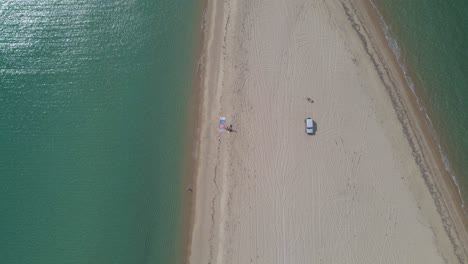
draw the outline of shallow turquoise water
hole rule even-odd
[[[195,1],[170,0],[112,1],[75,1],[57,0],[29,1],[5,0],[0,5],[0,253],[1,263],[178,263],[181,218],[182,146],[183,131],[189,94],[195,11]]]
[[[377,4],[399,47],[400,61],[411,69],[413,73],[411,77],[415,85],[415,89],[437,133],[443,152],[449,163],[452,175],[456,175],[466,201],[468,197],[468,0],[431,0],[419,1],[397,0],[373,0]]]

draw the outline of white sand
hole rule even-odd
[[[421,174],[421,168],[402,126],[383,80],[390,77],[379,77],[372,47],[363,45],[363,40],[351,25],[360,22],[354,15],[353,7],[336,0],[317,1],[305,0],[227,0],[209,1],[205,16],[206,36],[202,71],[203,79],[201,137],[195,154],[198,161],[195,212],[190,260],[191,264],[266,263],[460,263],[466,259],[464,248],[458,246],[466,234],[453,231],[458,237],[453,237],[444,225],[430,191]],[[217,128],[219,116],[225,116],[238,133],[218,133]],[[307,116],[316,120],[317,132],[313,137],[305,134],[304,120]]]

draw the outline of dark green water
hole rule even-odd
[[[373,0],[379,8],[390,31],[391,37],[395,39],[398,44],[398,48],[392,43],[393,49],[398,55],[401,64],[407,68],[416,92],[425,111],[430,119],[441,147],[441,153],[445,158],[447,167],[451,173],[456,178],[465,199],[468,200],[468,0],[428,0],[422,1],[400,0]]]
[[[7,264],[57,263],[129,263],[179,263],[181,214],[183,130],[189,93],[196,10],[196,1],[172,0],[147,0],[131,1],[4,0],[0,4],[0,261]]]

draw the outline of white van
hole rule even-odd
[[[309,135],[313,135],[314,133],[314,126],[313,121],[310,117],[305,119],[306,133]]]

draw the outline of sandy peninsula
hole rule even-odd
[[[193,155],[197,165],[194,189],[195,198],[191,243],[187,261],[192,264],[285,263],[464,263],[468,261],[464,220],[449,182],[445,181],[437,156],[432,154],[430,143],[425,141],[423,124],[418,119],[410,97],[373,20],[369,1],[251,0],[208,0],[203,19],[204,41],[199,73],[201,78],[199,139]],[[306,135],[304,121],[305,117],[312,117],[316,123],[316,133],[312,136]],[[219,119],[226,116],[226,124],[233,124],[233,133],[219,132]]]

